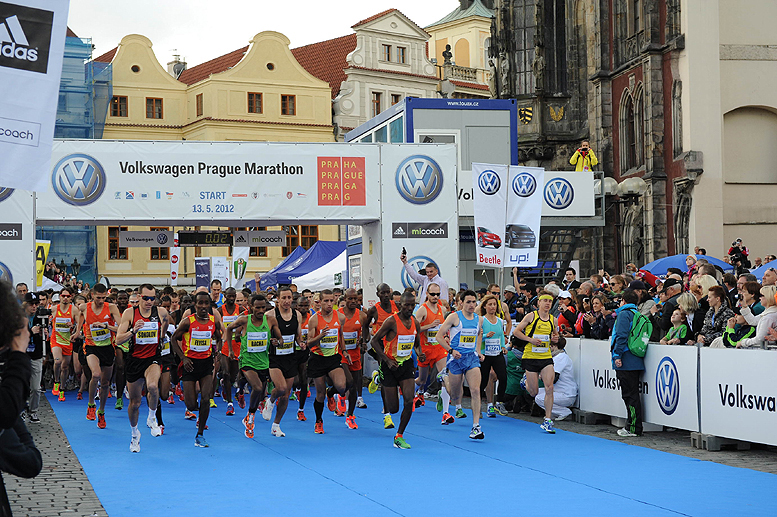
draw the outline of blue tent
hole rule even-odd
[[[757,280],[760,281],[763,279],[763,276],[768,269],[773,268],[777,269],[777,263],[773,262],[768,262],[770,263],[763,264],[757,268],[751,271],[752,274],[756,276]]]
[[[300,257],[292,261],[287,261],[276,271],[276,284],[288,284],[292,282],[292,279],[305,275],[329,263],[344,252],[346,248],[346,241],[318,241]],[[265,283],[263,277],[261,283],[263,290]]]
[[[299,246],[281,262],[261,277],[260,284],[260,289],[265,290],[266,288],[277,284],[277,279],[276,275],[277,271],[292,261],[293,262],[304,254],[306,250],[300,246]],[[252,280],[245,282],[245,286],[256,292],[255,280]]]
[[[668,268],[677,268],[684,272],[689,271],[685,261],[688,254],[677,254],[679,255],[670,256],[659,259],[647,264],[641,268],[657,276],[666,275]],[[699,259],[705,259],[714,266],[722,268],[725,271],[733,271],[733,266],[720,259],[714,257],[703,255],[694,255]]]

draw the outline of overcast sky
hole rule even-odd
[[[290,39],[292,48],[352,33],[351,26],[365,18],[391,8],[398,9],[421,27],[433,23],[455,9],[459,4],[458,0],[287,0],[278,2],[267,0],[123,0],[71,0],[68,25],[80,38],[93,38],[94,58],[114,48],[126,34],[138,33],[152,40],[154,53],[163,66],[177,53],[184,57],[190,67],[245,46],[254,35],[265,30],[273,30],[284,34]]]

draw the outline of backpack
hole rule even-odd
[[[652,332],[653,326],[649,319],[637,310],[632,310],[634,315],[628,338],[628,347],[630,352],[637,357],[644,358]]]

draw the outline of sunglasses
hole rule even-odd
[[[156,300],[156,297],[154,296],[141,296],[141,299],[145,301],[152,301]]]
[[[430,292],[426,294],[429,296],[438,296],[441,294],[439,293],[434,293]]]
[[[498,296],[502,293],[499,291],[492,291],[489,293],[495,296]]]

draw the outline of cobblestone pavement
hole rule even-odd
[[[43,463],[42,472],[34,479],[22,479],[7,474],[3,476],[14,516],[47,516],[89,517],[108,516],[96,495],[78,459],[73,451],[48,401],[42,395],[39,410],[40,424],[27,424],[36,444],[42,455]]]

